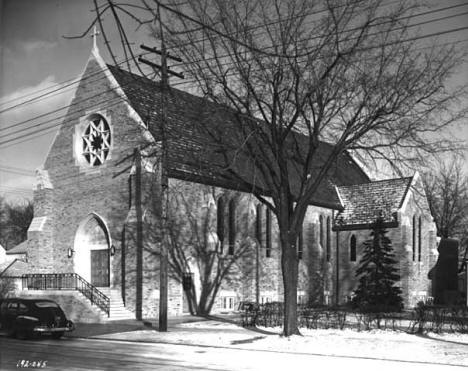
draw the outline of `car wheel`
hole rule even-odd
[[[56,339],[60,339],[64,334],[64,332],[62,331],[60,332],[58,332],[52,333],[52,338]]]
[[[16,338],[21,340],[25,340],[30,338],[30,332],[28,330],[24,329],[17,329],[16,332]]]

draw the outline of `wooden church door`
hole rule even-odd
[[[91,250],[91,282],[94,286],[101,287],[105,287],[109,286],[109,253],[107,249],[102,250]]]

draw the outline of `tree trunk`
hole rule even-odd
[[[296,334],[300,335],[297,324],[297,296],[298,274],[298,265],[297,254],[295,248],[295,240],[291,237],[292,233],[280,229],[281,251],[282,251],[281,260],[284,293],[283,332],[283,336],[290,336]]]

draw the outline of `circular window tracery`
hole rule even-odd
[[[83,155],[87,162],[92,166],[97,166],[102,165],[109,155],[111,144],[111,133],[109,125],[103,117],[98,115],[91,116],[82,136],[83,142]]]

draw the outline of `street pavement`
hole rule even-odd
[[[269,336],[269,332],[247,329],[234,325],[229,318],[212,318],[208,319],[189,316],[182,316],[169,319],[169,331],[164,333],[157,331],[157,320],[137,321],[118,321],[101,324],[77,324],[76,330],[59,340],[48,338],[21,341],[0,335],[0,370],[10,370],[33,365],[49,370],[241,370],[287,370],[292,368],[308,370],[316,368],[358,370],[422,370],[426,371],[467,369],[463,363],[448,362],[449,358],[426,362],[420,359],[383,359],[377,356],[360,356],[356,354],[340,354],[334,349],[319,352],[315,349],[305,352],[300,352],[289,349],[274,350],[248,348],[258,341]],[[468,355],[468,346],[464,344],[453,344],[453,351]]]
[[[26,362],[39,364],[46,370],[163,370],[167,371],[184,370],[286,370],[298,369],[303,370],[321,369],[336,370],[340,369],[366,371],[381,371],[398,369],[399,371],[414,370],[435,371],[448,370],[461,370],[466,368],[439,364],[435,365],[422,362],[404,362],[354,357],[345,357],[309,354],[300,354],[220,347],[206,347],[190,345],[151,343],[108,340],[68,338],[60,340],[47,339],[22,341],[1,337],[0,342],[0,370],[16,370]]]

